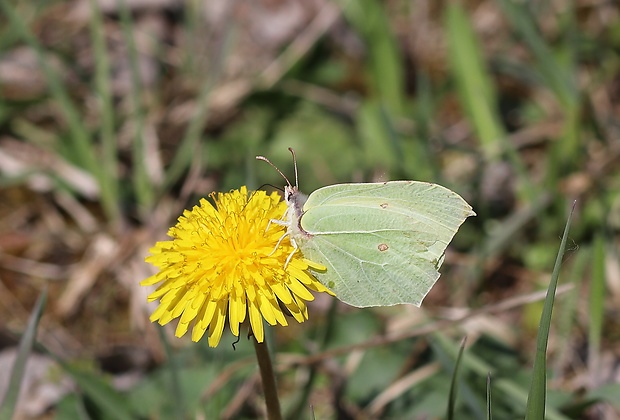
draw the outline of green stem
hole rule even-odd
[[[267,344],[264,340],[261,344],[254,339],[254,345],[260,370],[267,410],[267,416],[269,420],[282,420],[282,418],[278,396],[275,377]]]

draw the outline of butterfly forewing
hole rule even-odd
[[[419,305],[439,277],[438,270],[442,262],[445,249],[465,218],[474,214],[470,206],[457,194],[439,185],[410,181],[395,181],[384,183],[352,184],[340,184],[322,188],[311,194],[303,208],[304,212],[301,218],[301,228],[312,236],[300,236],[296,238],[306,258],[326,265],[327,271],[314,273],[320,281],[336,293],[340,300],[359,307],[408,303]]]

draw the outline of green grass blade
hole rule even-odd
[[[508,141],[506,132],[499,116],[497,96],[492,79],[485,65],[482,55],[482,49],[461,3],[450,3],[446,10],[445,21],[448,43],[448,52],[453,74],[455,78],[460,101],[480,143],[485,158],[489,161],[499,161],[504,155],[509,159],[519,178],[521,191],[530,203],[537,195],[529,178],[528,173],[513,145]]]
[[[520,385],[508,379],[498,378],[495,382],[495,387],[498,391],[498,394],[502,394],[508,397],[508,402],[513,406],[515,410],[522,410],[527,403],[528,397],[528,391]],[[545,420],[569,420],[571,419],[554,408],[548,408],[545,416]]]
[[[359,109],[357,116],[357,129],[362,140],[366,159],[366,163],[368,167],[377,167],[387,169],[397,168],[402,170],[403,166],[402,160],[403,154],[398,136],[395,132],[389,114],[379,101],[366,101]]]
[[[130,10],[126,0],[117,0],[117,5],[119,10],[120,24],[124,40],[127,45],[131,82],[131,93],[130,91],[132,109],[131,116],[135,129],[132,144],[132,181],[135,195],[138,205],[139,211],[143,216],[150,211],[156,195],[154,186],[149,177],[147,169],[147,157],[145,141],[145,126],[146,112],[144,104],[144,94],[139,66],[139,55],[134,36],[134,28]]]
[[[42,292],[37,301],[30,316],[25,332],[20,341],[17,356],[14,362],[10,375],[8,387],[3,399],[0,403],[0,420],[11,420],[18,400],[21,384],[25,371],[26,364],[34,343],[40,318],[45,307],[47,296],[47,287]]]
[[[101,194],[103,203],[111,207],[106,210],[112,220],[117,222],[120,217],[118,178],[117,145],[115,131],[114,107],[112,98],[110,58],[106,47],[104,26],[102,13],[96,0],[89,0],[91,10],[90,27],[93,48],[95,68],[95,91],[99,105],[101,120],[100,124],[101,154],[101,163],[106,170],[102,171]]]
[[[430,142],[425,140],[432,138],[433,134],[431,127],[434,120],[435,122],[437,105],[436,104],[439,100],[437,93],[433,88],[430,76],[424,70],[419,70],[416,75],[416,89],[415,106],[413,112],[413,116],[415,123],[414,137],[418,140],[413,143],[414,147],[413,153],[409,153],[403,158],[408,159],[405,163],[405,168],[413,168],[403,174],[408,178],[430,180],[440,180],[440,174],[437,154],[432,152]]]
[[[394,119],[403,115],[406,101],[403,68],[403,61],[384,6],[381,1],[373,0],[362,0],[347,3],[343,8],[344,15],[364,41],[368,54],[364,64],[364,71],[369,83],[370,95],[360,108],[356,120],[357,128],[363,141],[363,145],[368,167],[379,168],[385,170],[398,169],[401,173],[404,167],[402,146],[403,139],[396,133]]]
[[[170,388],[171,394],[175,402],[174,406],[175,410],[175,418],[181,420],[186,418],[185,413],[185,403],[186,399],[181,385],[180,374],[180,370],[173,353],[172,348],[163,328],[158,326],[157,328],[159,336],[167,356],[169,372],[170,372]]]
[[[183,137],[167,170],[165,175],[164,190],[168,190],[176,183],[191,164],[193,159],[199,158],[196,152],[199,148],[199,143],[204,127],[208,120],[209,114],[209,107],[211,94],[219,79],[231,46],[231,42],[235,31],[234,24],[224,26],[226,30],[220,43],[219,48],[215,53],[197,98],[197,102],[194,114],[188,125]]]
[[[84,395],[88,397],[101,411],[103,418],[123,420],[133,420],[134,416],[130,408],[127,398],[110,386],[103,376],[94,372],[89,372],[61,362],[65,371],[70,375]]]
[[[592,259],[592,254],[591,249],[585,247],[581,247],[580,252],[576,254],[568,271],[568,283],[573,285],[573,289],[566,293],[566,296],[558,307],[559,313],[559,320],[557,330],[557,335],[560,341],[557,354],[552,369],[554,377],[560,376],[562,371],[566,366],[567,360],[573,351],[571,332],[578,316],[579,307],[581,295],[581,287],[585,271]]]
[[[320,373],[318,365],[312,364],[308,368],[307,378],[297,397],[293,401],[290,405],[290,408],[286,410],[285,419],[292,420],[299,418],[299,413],[301,413],[310,405],[308,402]],[[317,340],[319,345],[315,351],[321,351],[327,348],[334,331],[337,314],[338,303],[334,298],[327,313],[325,326],[318,332],[319,336]]]
[[[455,418],[454,415],[458,384],[457,384],[460,365],[461,365],[462,356],[465,348],[466,340],[466,336],[462,341],[460,347],[458,355],[455,364],[451,381],[449,394],[448,399],[447,416],[446,416],[448,420],[452,420]]]
[[[404,85],[403,62],[398,45],[392,32],[392,28],[382,2],[375,0],[361,0],[348,2],[343,8],[343,13],[362,37],[368,49],[367,70],[369,77],[369,81],[375,97],[379,99],[382,105],[392,117],[403,114],[406,90]]]
[[[10,23],[19,35],[35,53],[40,67],[49,86],[51,95],[57,104],[58,108],[66,123],[69,133],[69,138],[71,143],[69,148],[72,152],[71,160],[93,174],[99,183],[102,205],[108,216],[113,220],[117,204],[114,197],[109,192],[113,190],[105,185],[109,179],[106,174],[106,169],[97,157],[95,146],[87,129],[83,123],[83,118],[72,100],[66,87],[57,73],[49,63],[42,46],[11,4],[6,1],[0,1],[0,8],[4,13]]]
[[[507,135],[499,119],[496,94],[491,78],[487,70],[482,56],[480,44],[462,6],[457,3],[451,3],[448,7],[445,15],[449,57],[464,110],[472,124],[487,159],[496,160],[501,156],[502,148],[501,141]]]
[[[538,330],[536,350],[532,379],[528,396],[526,411],[526,420],[543,420],[545,417],[546,393],[546,353],[556,288],[558,283],[561,265],[565,250],[572,216],[575,204],[574,203],[569,213],[554,268],[545,300]]]
[[[604,319],[605,301],[605,243],[603,234],[600,233],[596,235],[594,242],[592,260],[592,276],[589,294],[589,311],[588,347],[589,359],[588,361],[590,373],[593,377],[596,377],[599,369],[598,364],[599,355],[601,350],[601,342]]]
[[[579,103],[579,94],[573,74],[576,74],[574,59],[571,61],[570,57],[577,55],[575,43],[567,42],[563,52],[570,58],[561,60],[559,54],[547,44],[542,36],[527,2],[516,2],[512,0],[499,0],[499,4],[508,20],[515,29],[534,56],[532,65],[536,69],[541,80],[541,86],[549,88],[555,95],[563,110],[565,119],[561,141],[556,142],[557,146],[552,155],[552,159],[557,159],[560,164],[571,165],[576,160],[582,143],[582,138],[580,134],[581,114]],[[564,14],[574,21],[575,12],[570,1]],[[550,164],[551,168],[550,174],[552,183],[556,181],[553,175],[558,171],[557,164]],[[564,33],[571,34],[571,28],[564,28]]]
[[[487,420],[491,420],[492,418],[492,405],[491,384],[491,374],[490,371],[487,377],[486,392],[486,403],[487,401],[486,410],[486,418]]]
[[[453,376],[463,369],[472,373],[483,371],[487,371],[490,369],[484,361],[480,360],[475,357],[471,357],[463,352],[463,342],[460,347],[444,334],[437,332],[431,335],[433,339],[430,343],[433,349],[434,353],[447,371],[452,371],[453,380],[457,379]],[[472,388],[471,384],[465,381],[461,381],[459,390],[462,395],[463,404],[469,408],[475,418],[482,418],[484,414],[484,401]],[[456,397],[456,388],[453,395],[449,396],[449,400]]]
[[[545,86],[548,86],[553,91],[565,108],[572,108],[576,98],[576,90],[567,70],[567,66],[562,64],[556,59],[553,51],[541,36],[531,12],[527,9],[528,4],[511,0],[498,0],[499,4],[509,21],[535,56],[535,65],[538,69]]]
[[[43,49],[40,43],[10,3],[6,1],[0,1],[0,6],[9,22],[20,36],[36,54],[38,62],[42,70],[49,85],[50,91],[54,99],[58,102],[59,108],[64,117],[68,127],[76,146],[85,147],[88,143],[88,135],[85,128],[81,122],[81,118],[79,113],[70,98],[69,94],[60,78],[52,68],[45,56]],[[94,155],[84,154],[94,161]]]

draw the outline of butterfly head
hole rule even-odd
[[[303,205],[307,199],[307,196],[299,192],[298,187],[298,174],[295,154],[293,149],[289,147],[289,149],[293,157],[295,173],[295,185],[293,186],[287,177],[271,162],[265,156],[257,156],[256,159],[265,161],[268,163],[283,177],[287,184],[284,189],[284,198],[289,208],[293,210],[294,214],[298,217],[302,214]]]
[[[284,192],[284,198],[286,203],[295,216],[300,217],[303,212],[303,206],[306,201],[308,197],[304,194],[299,191],[297,186],[286,185]]]

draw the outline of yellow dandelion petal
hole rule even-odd
[[[181,337],[187,333],[190,324],[182,321],[183,320],[179,320],[177,327],[175,331],[175,336],[177,337]]]
[[[158,274],[156,275],[154,275],[140,282],[140,285],[145,286],[150,286],[158,283],[162,280]]]
[[[276,320],[275,315],[270,301],[262,294],[258,294],[256,301],[259,310],[263,318],[271,325],[276,325]]]
[[[217,308],[217,301],[209,301],[205,306],[205,311],[202,315],[199,321],[201,329],[207,329],[210,324],[215,313]]]
[[[250,302],[249,308],[249,313],[250,323],[254,336],[258,342],[262,342],[264,339],[264,333],[262,317],[260,311],[254,302]]]
[[[192,330],[191,339],[196,342],[200,340],[204,335],[206,331],[208,324],[203,326],[202,322],[197,320],[202,320],[207,309],[207,304],[204,304],[201,308],[198,314]]]
[[[193,301],[189,302],[189,304],[185,306],[184,310],[180,318],[179,323],[183,323],[188,324],[196,318],[204,300],[204,295],[200,294],[195,297]]]
[[[294,302],[286,306],[289,311],[294,318],[300,322],[299,319],[305,319],[308,317],[307,306],[303,300],[301,299],[294,298]]]
[[[246,300],[245,296],[241,295],[237,288],[234,288],[229,304],[229,322],[232,333],[237,336],[239,335],[239,325],[245,320],[246,312]]]
[[[279,300],[286,305],[290,304],[293,300],[293,297],[289,289],[283,284],[279,282],[271,284],[271,288],[274,292]]]
[[[167,306],[161,303],[151,315],[148,319],[152,322],[158,321],[162,315],[166,312],[167,308]]]
[[[209,333],[208,342],[211,347],[216,347],[220,340],[222,335],[226,317],[226,313],[227,303],[226,301],[221,300],[217,302],[216,309],[215,313],[209,326]]]
[[[311,301],[315,298],[297,278],[291,277],[287,283],[288,288],[296,295],[302,298],[302,299]]]
[[[262,297],[263,303],[263,308],[268,308],[272,311],[274,318],[275,323],[269,323],[274,326],[276,322],[277,323],[284,326],[289,325],[286,319],[283,311],[278,303],[278,301],[272,293],[270,293]]]
[[[327,268],[326,267],[322,265],[306,259],[304,258],[303,257],[300,261],[307,265],[310,268],[316,271],[320,271],[322,272],[326,271]]]
[[[230,330],[237,337],[240,332],[239,326],[247,320],[257,341],[262,342],[264,338],[263,319],[272,325],[288,325],[285,313],[289,313],[300,323],[308,318],[306,302],[315,299],[309,290],[330,292],[313,277],[309,270],[322,271],[325,267],[303,258],[300,252],[295,252],[286,265],[287,260],[294,249],[288,239],[280,240],[287,230],[284,226],[269,222],[273,219],[282,220],[287,207],[276,193],[268,195],[265,191],[248,192],[246,186],[228,193],[216,193],[209,195],[215,204],[203,198],[193,209],[184,211],[177,224],[169,229],[168,234],[173,240],[157,242],[151,249],[146,261],[159,268],[159,272],[139,283],[145,286],[159,285],[148,297],[149,301],[159,300],[159,306],[149,318],[163,325],[180,317],[175,334],[180,337],[192,329],[192,340],[199,341],[208,330],[209,346],[217,346],[221,339],[227,317]]]

